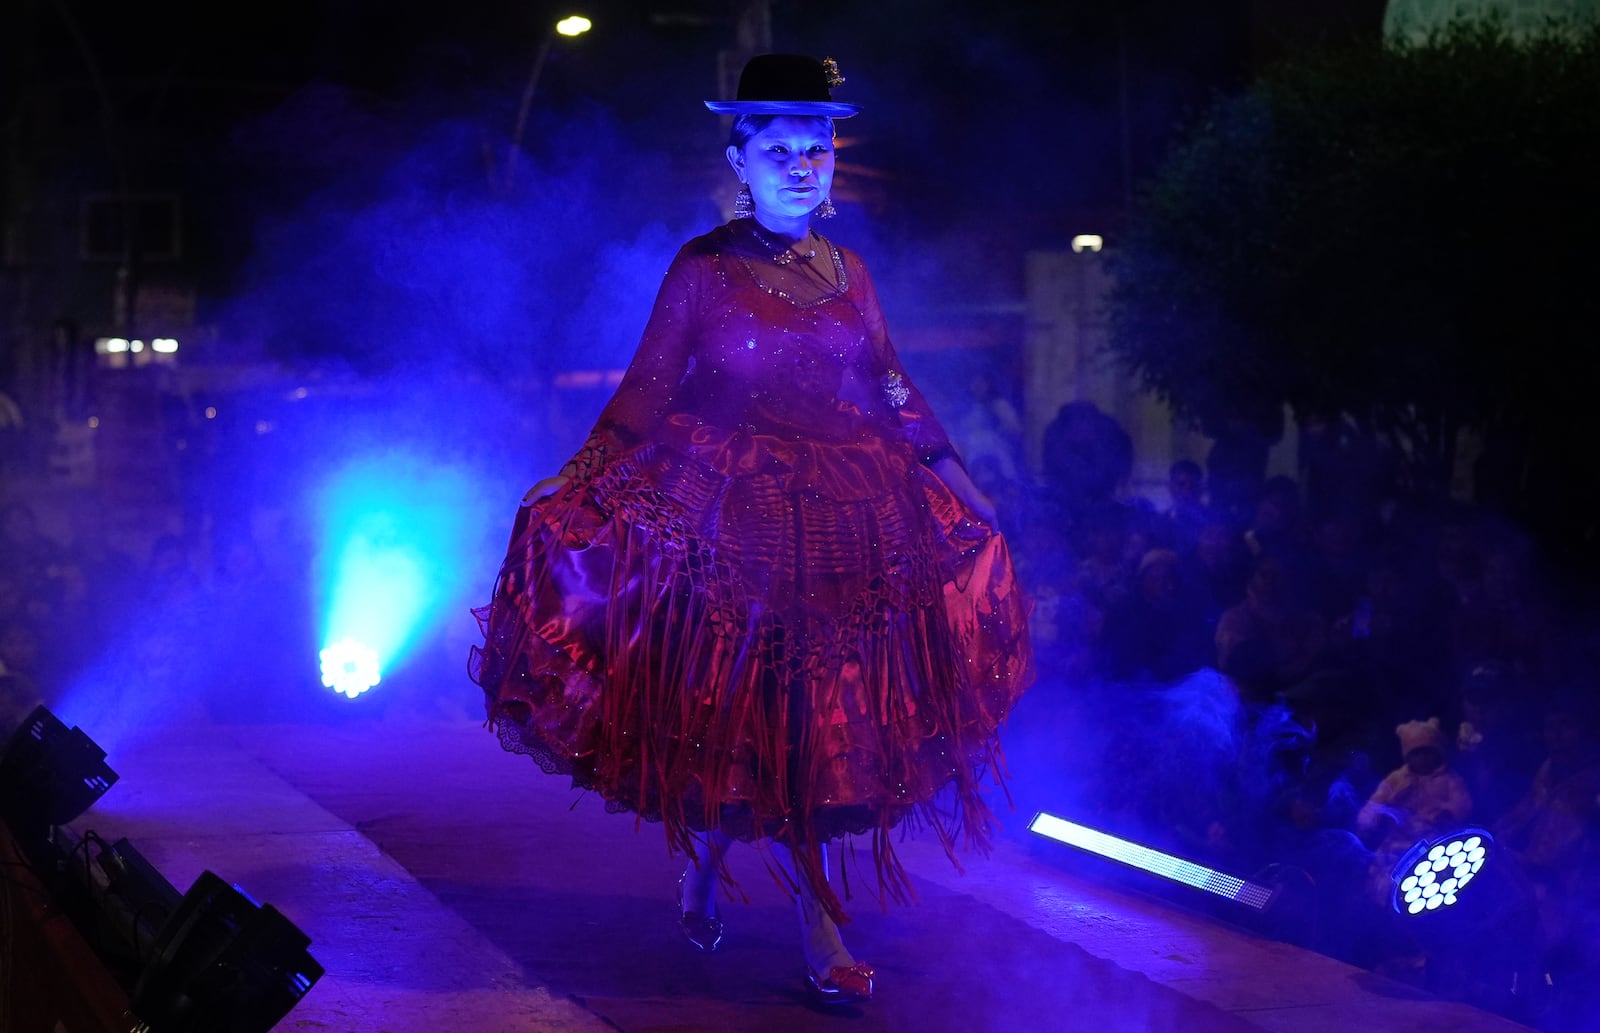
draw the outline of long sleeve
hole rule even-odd
[[[886,396],[897,409],[902,432],[916,450],[923,463],[930,464],[947,457],[959,459],[948,434],[934,414],[926,399],[910,378],[894,350],[871,277],[864,264],[857,260],[851,272],[859,287],[862,300],[860,310],[873,354],[875,371]]]
[[[708,274],[707,263],[686,245],[676,256],[665,274],[639,346],[615,393],[600,414],[585,445],[569,465],[569,471],[584,480],[616,453],[647,440],[671,407],[673,398],[689,369],[694,346],[703,277]]]

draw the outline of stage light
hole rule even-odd
[[[346,637],[320,651],[322,684],[352,699],[378,684],[381,677],[376,651]]]
[[[329,475],[315,495],[321,526],[317,578],[322,587],[320,636],[305,650],[333,648],[336,665],[355,664],[350,676],[361,682],[354,693],[328,679],[328,660],[321,665],[325,682],[352,697],[400,669],[433,620],[462,597],[462,572],[483,565],[471,551],[480,534],[471,522],[481,490],[461,469],[417,455],[398,452],[353,458]],[[346,640],[361,644],[360,660],[339,647]]]
[[[280,1021],[323,975],[324,969],[306,952],[311,940],[273,906],[256,904],[244,891],[207,870],[201,874],[156,936],[152,958],[140,975],[131,996],[129,1010],[135,1021],[131,1033],[263,1033]]]
[[[110,844],[102,844],[96,859],[105,881],[96,895],[105,918],[125,944],[127,956],[137,960],[148,956],[148,949],[164,923],[174,915],[181,904],[181,894],[125,837]]]
[[[117,781],[118,775],[105,762],[106,753],[76,726],[69,730],[46,706],[38,705],[11,737],[0,760],[0,815],[23,844],[47,842],[50,827],[66,824],[81,815]]]
[[[1054,840],[1150,873],[1245,905],[1256,911],[1264,911],[1273,901],[1275,892],[1273,888],[1250,882],[1179,857],[1042,812],[1029,823],[1029,830]]]
[[[575,37],[589,31],[592,27],[592,20],[580,15],[573,15],[562,19],[556,23],[555,30],[558,34],[567,37]]]
[[[1398,913],[1412,915],[1424,914],[1455,906],[1464,888],[1479,875],[1493,846],[1493,838],[1487,831],[1473,827],[1431,840],[1421,840],[1408,851],[1393,868],[1391,904]]]

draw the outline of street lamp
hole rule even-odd
[[[529,76],[522,95],[507,156],[504,186],[508,191],[513,184],[517,160],[531,103],[545,62],[556,35],[574,39],[592,29],[592,23],[586,16],[572,15],[558,21],[543,35],[531,65]]]

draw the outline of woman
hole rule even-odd
[[[472,664],[501,745],[602,794],[609,806],[662,822],[670,845],[690,858],[679,884],[680,926],[697,948],[713,951],[723,938],[714,883],[731,882],[723,852],[736,839],[757,844],[798,897],[808,988],[825,1003],[870,998],[873,972],[845,949],[836,926],[845,917],[828,881],[827,842],[848,834],[870,834],[881,896],[906,899],[910,886],[890,844],[890,829],[912,815],[930,823],[952,856],[956,836],[981,849],[994,822],[980,783],[998,756],[995,729],[1032,677],[1025,608],[990,503],[974,485],[892,350],[871,281],[859,258],[812,232],[811,217],[832,213],[833,120],[857,111],[830,98],[838,69],[809,57],[765,54],[748,62],[734,102],[706,102],[711,110],[736,116],[726,156],[743,185],[735,220],[685,244],[669,268],[636,356],[579,454],[526,495],[491,605],[477,611],[487,640]],[[948,787],[952,798],[936,810],[934,796]]]

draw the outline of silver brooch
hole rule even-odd
[[[893,408],[898,409],[905,405],[909,399],[910,392],[899,372],[891,370],[880,379],[880,385],[887,400]]]

